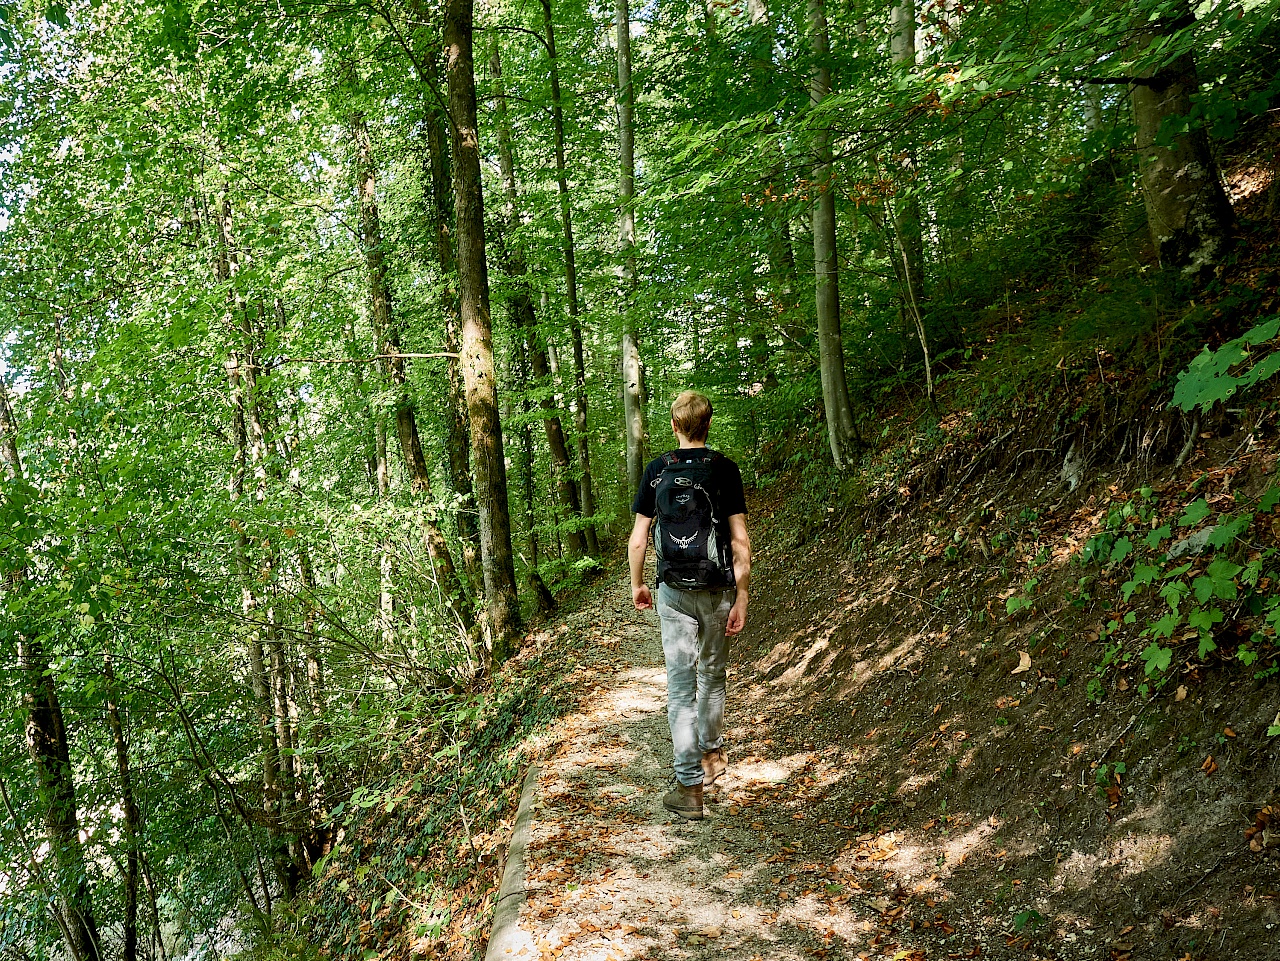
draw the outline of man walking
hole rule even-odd
[[[722,733],[726,683],[727,638],[745,627],[751,559],[743,485],[737,464],[706,446],[712,414],[711,401],[695,391],[683,391],[673,403],[671,426],[680,447],[650,462],[632,505],[635,521],[628,548],[633,602],[638,611],[653,607],[656,600],[644,580],[644,563],[652,527],[657,563],[656,605],[660,620],[668,689],[668,719],[672,738],[676,786],[663,797],[663,807],[686,819],[703,818],[703,792],[727,769]]]

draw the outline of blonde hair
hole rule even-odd
[[[686,390],[677,396],[672,405],[672,417],[676,430],[692,441],[705,442],[709,431],[709,426],[713,411],[712,405],[708,398],[693,390]]]

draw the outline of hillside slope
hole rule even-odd
[[[1249,607],[1249,585],[1222,585],[1224,619],[1205,632],[1189,627],[1185,612],[1220,553],[1206,549],[1206,534],[1260,500],[1275,481],[1274,421],[1269,409],[1226,437],[1203,435],[1180,469],[1168,466],[1145,477],[1121,464],[1068,490],[1060,470],[975,474],[961,494],[913,504],[909,489],[895,493],[895,508],[868,518],[865,508],[829,506],[826,522],[805,524],[787,487],[766,494],[752,625],[734,653],[742,686],[769,704],[738,753],[772,741],[817,752],[841,771],[813,813],[834,822],[852,819],[867,833],[892,838],[892,853],[875,865],[901,877],[907,895],[957,901],[1010,943],[1043,957],[1280,958],[1280,824],[1268,825],[1280,806],[1275,633]],[[1156,583],[1196,585],[1182,596],[1184,621],[1166,641],[1149,631],[1170,608],[1166,599],[1130,586],[1136,562],[1114,548],[1122,534],[1133,544],[1168,522],[1172,531],[1157,546],[1180,556],[1160,567]],[[1276,542],[1273,514],[1259,509],[1227,549],[1243,566],[1270,557]],[[946,939],[937,937],[928,957],[945,957]],[[1152,643],[1171,652],[1166,668],[1151,650]],[[1200,657],[1204,632],[1218,645]],[[1009,442],[1031,447],[1039,441],[1024,435]]]

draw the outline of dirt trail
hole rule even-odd
[[[635,613],[625,578],[600,593],[598,605],[570,616],[562,629],[581,636],[585,660],[571,676],[581,695],[576,707],[552,730],[538,778],[526,862],[526,900],[518,913],[518,929],[505,932],[497,956],[578,961],[690,958],[778,959],[879,957],[924,958],[925,954],[897,940],[906,900],[914,894],[924,915],[910,925],[945,926],[933,934],[949,937],[950,927],[919,881],[876,870],[897,851],[893,836],[871,837],[817,815],[807,799],[849,772],[811,750],[777,749],[757,732],[774,691],[739,689],[731,667],[726,733],[731,765],[721,784],[710,792],[703,822],[684,822],[663,810],[661,801],[671,769],[664,672],[656,615]],[[972,956],[956,934],[952,956]]]

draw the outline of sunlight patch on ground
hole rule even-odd
[[[907,664],[918,662],[923,654],[919,648],[919,642],[924,636],[918,632],[906,637],[892,648],[877,661],[875,667],[876,672],[893,669],[907,669]]]
[[[737,780],[749,783],[783,783],[812,758],[809,754],[798,754],[785,758],[767,760],[758,758],[747,758],[740,762],[734,762],[734,772]]]
[[[769,683],[776,685],[792,685],[802,680],[808,669],[812,660],[819,654],[827,650],[829,646],[829,639],[823,637],[809,646],[802,656],[798,658],[794,664],[778,677]]]
[[[947,876],[962,864],[967,858],[984,847],[992,836],[999,830],[1000,822],[994,817],[982,821],[963,833],[945,840],[938,847],[938,853],[944,856],[945,860],[933,870],[941,876]]]

